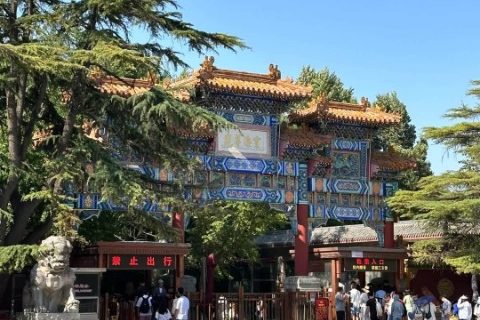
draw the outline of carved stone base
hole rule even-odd
[[[26,315],[22,315],[19,317],[17,317],[17,319],[28,320],[80,320],[80,314],[78,313],[33,313]]]

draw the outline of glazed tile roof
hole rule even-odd
[[[305,122],[326,121],[338,121],[363,124],[375,126],[384,126],[397,124],[401,121],[401,117],[399,114],[389,113],[381,110],[375,107],[370,107],[367,99],[362,98],[362,102],[359,104],[328,101],[321,98],[311,101],[306,108],[294,111],[289,117],[291,121],[298,123]]]
[[[392,151],[388,152],[384,152],[376,151],[372,153],[371,160],[372,164],[382,171],[389,171],[387,170],[400,171],[415,168],[417,164],[415,160],[408,158]]]
[[[122,79],[110,76],[103,75],[99,76],[93,76],[96,84],[100,92],[108,94],[116,95],[124,97],[129,97],[133,95],[143,93],[147,91],[151,90],[155,83],[155,79],[142,79],[120,78]]]
[[[281,130],[280,137],[281,135],[281,140],[288,144],[288,146],[302,148],[316,148],[322,146],[331,144],[331,137],[329,136],[321,135],[308,127],[304,126],[300,128],[287,127],[289,128]]]
[[[330,227],[319,227],[314,229],[312,233],[311,243],[319,245],[327,245],[357,243],[376,242],[378,241],[375,231],[373,229],[362,224],[350,225]],[[431,230],[425,226],[425,221],[411,220],[409,221],[401,221],[395,223],[394,232],[394,238],[401,236],[404,241],[413,241],[436,238],[442,237],[443,233],[438,230]],[[294,242],[294,234],[289,230],[282,230],[273,232],[256,238],[256,244],[269,246],[276,245],[284,245],[293,246]]]
[[[216,68],[213,64],[213,57],[209,57],[201,64],[201,68],[186,78],[180,80],[169,84],[169,87],[177,90],[176,96],[182,99],[188,99],[190,96],[188,91],[189,89],[202,87],[220,91],[251,95],[262,96],[291,101],[299,100],[311,97],[311,88],[304,86],[294,84],[291,79],[281,79],[281,75],[276,65],[270,65],[268,74],[260,74],[221,69]]]

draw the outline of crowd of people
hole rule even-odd
[[[337,320],[346,320],[347,318],[353,320],[465,320],[480,319],[480,297],[472,304],[466,295],[462,295],[456,303],[452,303],[447,297],[443,296],[438,299],[432,294],[428,290],[421,295],[417,295],[411,292],[407,289],[402,292],[398,292],[386,282],[381,286],[375,287],[369,284],[362,288],[357,282],[353,281],[348,289],[343,284],[339,284],[335,297],[336,316]]]
[[[189,299],[185,296],[183,287],[178,288],[173,300],[165,288],[163,280],[159,279],[156,287],[151,292],[146,288],[144,284],[141,284],[136,298],[135,304],[137,311],[139,320],[181,320],[188,319],[188,316],[190,305]],[[171,308],[169,308],[170,304],[169,303],[171,299]]]

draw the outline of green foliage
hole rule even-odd
[[[297,82],[302,85],[310,85],[312,88],[312,97],[317,97],[324,96],[327,100],[343,102],[356,102],[353,96],[354,88],[345,88],[343,83],[339,77],[334,73],[325,68],[319,71],[309,66],[304,66],[301,71],[298,77]]]
[[[133,213],[125,212],[101,212],[98,216],[82,222],[79,227],[78,234],[91,242],[104,241],[173,241],[177,240],[177,233],[165,224],[158,221],[158,219],[149,214],[138,211]]]
[[[433,248],[423,248],[427,253],[431,251],[434,256],[440,255],[443,262],[456,268],[457,272],[480,272],[479,244],[478,246],[480,215],[480,173],[478,169],[479,154],[477,147],[479,140],[477,116],[480,106],[471,107],[463,106],[448,111],[446,116],[453,119],[461,119],[463,122],[440,128],[426,128],[425,136],[466,156],[463,168],[458,171],[447,172],[438,176],[431,176],[420,179],[417,191],[401,191],[389,200],[389,205],[397,212],[407,217],[427,220],[430,227],[442,230],[443,236],[440,242],[441,252]],[[471,92],[477,92],[475,87]]]
[[[200,266],[201,257],[207,257],[210,253],[214,253],[217,261],[217,272],[224,276],[228,274],[228,267],[239,261],[245,261],[254,262],[258,257],[258,249],[254,242],[254,238],[270,230],[284,226],[287,222],[285,214],[269,208],[268,204],[261,203],[231,202],[220,201],[208,205],[203,208],[192,211],[192,226],[187,232],[187,238],[192,245],[192,251],[190,257],[189,264],[193,266]]]
[[[33,265],[41,253],[41,247],[37,245],[12,245],[14,246],[0,247],[0,273],[9,273],[18,272],[22,271],[24,267]]]
[[[372,104],[379,107],[386,112],[401,114],[401,122],[399,126],[392,127],[392,126],[380,129],[374,142],[377,149],[386,149],[391,145],[397,145],[404,149],[408,149],[413,147],[416,139],[415,126],[411,124],[411,120],[406,108],[406,105],[400,101],[395,91],[377,96],[376,101]]]
[[[137,211],[144,200],[162,201],[165,196],[149,186],[155,182],[125,166],[118,153],[150,165],[178,167],[187,170],[193,166],[181,151],[182,142],[178,135],[178,128],[189,130],[207,126],[213,129],[226,125],[225,120],[195,106],[182,104],[159,86],[144,94],[128,98],[112,97],[99,91],[92,71],[100,70],[104,74],[114,77],[130,76],[139,77],[164,73],[166,65],[187,66],[179,54],[168,47],[172,40],[185,44],[186,49],[204,54],[220,46],[233,50],[246,47],[239,38],[219,33],[211,33],[196,29],[183,19],[175,0],[113,0],[109,1],[91,0],[68,1],[52,0],[6,0],[0,7],[0,118],[0,245],[33,244],[52,232],[75,239],[78,220],[75,212],[65,204],[71,200],[69,191],[101,192],[104,199],[116,200],[127,208],[120,225],[126,227],[125,234],[120,233],[120,238],[128,239],[147,234],[154,239],[169,237],[172,233],[163,223]],[[99,139],[85,137],[84,126],[88,122],[96,128],[105,128],[108,134]],[[145,43],[137,43],[130,38],[130,31],[141,28],[149,40]],[[87,170],[87,163],[95,170]]]
[[[411,159],[415,159],[417,165],[415,169],[410,169],[400,173],[399,179],[399,185],[400,189],[414,190],[420,178],[428,176],[432,174],[430,164],[427,160],[428,143],[425,138],[421,138],[416,142],[415,126],[411,124],[411,120],[405,104],[400,101],[395,91],[385,94],[377,95],[376,99],[373,105],[387,112],[401,114],[401,121],[399,126],[389,126],[378,129],[373,140],[373,148],[379,150],[387,150],[392,149],[406,157]]]

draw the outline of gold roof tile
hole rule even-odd
[[[307,148],[316,148],[321,146],[330,144],[331,140],[330,136],[321,135],[310,128],[309,127],[293,128],[290,127],[281,131],[280,138],[281,140],[286,142],[290,146],[294,147]]]
[[[387,152],[376,151],[372,152],[371,161],[372,164],[377,166],[381,170],[390,170],[399,171],[416,168],[416,161],[410,158],[401,155],[395,152],[389,151]]]
[[[147,80],[143,79],[119,78],[103,75],[93,78],[100,92],[108,94],[117,95],[125,97],[129,97],[133,95],[143,93],[150,90],[155,85],[152,79]]]
[[[281,79],[281,74],[277,66],[269,65],[269,74],[262,74],[220,69],[213,66],[213,57],[209,57],[201,64],[201,68],[193,73],[188,77],[170,84],[169,87],[179,91],[179,97],[184,98],[187,89],[201,87],[241,94],[257,95],[293,101],[311,97],[311,88],[304,86],[294,84],[291,79]]]
[[[370,107],[367,100],[362,99],[362,103],[358,104],[341,102],[327,101],[323,99],[315,99],[310,102],[306,108],[297,110],[290,115],[290,120],[294,122],[310,122],[322,120],[340,121],[378,126],[392,125],[400,123],[402,117],[398,114],[385,112],[377,108]]]

